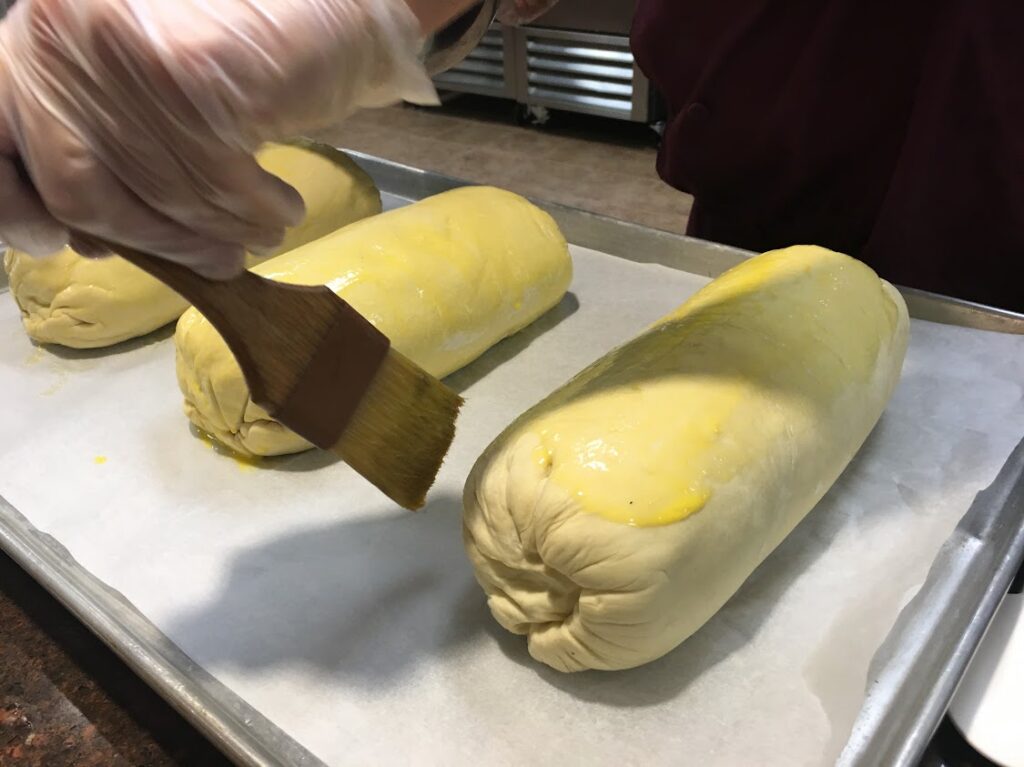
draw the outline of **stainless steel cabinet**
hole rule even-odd
[[[639,122],[653,123],[661,118],[659,103],[648,82],[636,66],[628,43],[633,6],[631,0],[563,0],[554,10],[533,25],[517,29],[494,26],[475,51],[460,65],[434,79],[439,88],[450,91],[489,95],[512,99],[526,106],[555,108]]]
[[[516,99],[515,41],[513,31],[495,24],[465,60],[455,67],[434,78],[435,83],[439,89],[451,91]]]

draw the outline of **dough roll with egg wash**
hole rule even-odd
[[[718,278],[634,340],[607,355],[514,422],[482,455],[470,475],[464,493],[464,541],[493,616],[509,631],[526,636],[532,657],[560,671],[627,669],[652,661],[671,651],[711,618],[830,488],[878,421],[900,376],[908,339],[909,317],[901,295],[863,263],[819,247],[793,247],[752,258]]]
[[[34,258],[20,251],[9,250],[4,259],[12,293],[21,310],[24,328],[32,340],[78,348],[106,347],[151,332],[177,319],[189,305],[178,294],[145,272],[117,256],[94,260],[82,257],[68,247],[48,258]],[[289,183],[303,196],[307,215],[299,225],[287,230],[283,243],[268,257],[289,251],[353,222],[381,212],[380,195],[372,180],[344,152],[317,145],[267,145],[256,156],[261,166]],[[250,265],[261,260],[250,257]]]
[[[571,281],[572,269],[567,243],[551,216],[516,194],[489,187],[468,187],[444,193],[355,224],[255,267],[253,271],[267,278],[293,284],[327,285],[387,336],[395,349],[436,377],[445,377],[478,357],[497,342],[529,325],[562,299]],[[193,307],[181,317],[176,331],[177,373],[187,416],[197,428],[243,455],[267,456],[296,453],[312,445],[270,418],[264,410],[253,403],[238,364],[213,326]]]

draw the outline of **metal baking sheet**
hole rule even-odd
[[[940,554],[923,589],[904,612],[889,641],[876,658],[875,680],[843,758],[849,764],[910,764],[927,739],[1003,591],[1024,544],[1019,508],[1024,459],[1019,448],[990,490],[976,501]],[[0,501],[0,544],[189,718],[241,764],[314,764],[317,760],[287,735],[288,721],[279,729],[187,656],[120,595],[93,577],[53,539],[43,534],[9,504]],[[548,205],[573,243],[639,262],[665,265],[697,275],[712,276],[746,257],[745,253]],[[1021,317],[930,296],[908,293],[917,316],[983,329],[1018,330],[1024,326]],[[411,200],[444,190],[458,182],[362,156],[361,160],[384,190]],[[150,339],[119,350],[145,357]],[[157,472],[167,483],[175,480],[174,460]],[[126,353],[105,358],[104,365],[125,366]],[[76,423],[76,431],[98,427],[84,418]],[[123,535],[124,531],[112,525],[97,535]],[[311,702],[296,700],[297,716],[302,715]],[[436,532],[418,542],[437,546]],[[398,547],[411,545],[407,535],[394,542]],[[386,627],[378,627],[380,641],[386,641]],[[175,564],[187,569],[189,561]],[[119,520],[129,527],[132,519]]]

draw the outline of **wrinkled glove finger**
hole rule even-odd
[[[231,152],[209,158],[205,168],[188,168],[164,177],[158,186],[149,179],[122,173],[121,180],[154,210],[209,239],[240,244],[257,253],[271,252],[283,241],[286,227],[298,225],[305,217],[305,207],[301,195],[287,183],[264,170],[252,156],[241,152]]]
[[[47,210],[31,183],[22,178],[15,163],[8,158],[0,156],[0,240],[13,247],[35,256],[45,256],[55,253],[68,243],[68,231]]]
[[[12,246],[35,256],[51,255],[61,249],[68,242],[68,231],[48,211],[31,182],[17,152],[13,127],[8,115],[13,111],[10,101],[10,86],[3,60],[0,57],[0,239]]]
[[[122,112],[118,101],[103,105],[105,112],[118,115],[106,130],[90,132],[84,139],[108,168],[140,201],[165,217],[211,240],[236,243],[257,252],[274,249],[283,239],[286,227],[297,225],[304,218],[304,203],[297,191],[283,181],[262,169],[250,153],[220,144],[194,141],[190,135],[173,139],[173,134],[162,136],[157,127],[174,118],[155,112],[144,120]],[[137,106],[146,96],[134,93],[126,96]]]
[[[305,214],[301,196],[287,184],[262,170],[249,151],[211,139],[206,119],[196,111],[196,105],[180,88],[147,37],[147,27],[140,27],[131,3],[103,2],[81,5],[68,0],[55,0],[43,16],[61,28],[88,30],[89,75],[103,88],[84,87],[77,100],[63,104],[82,140],[131,192],[154,210],[209,239],[237,243],[257,251],[271,250],[283,240],[285,228],[300,223]],[[181,56],[193,55],[213,66],[218,64],[209,51],[185,49]],[[29,102],[33,96],[23,88],[22,101]],[[197,13],[195,23],[200,27],[205,16]],[[221,47],[231,47],[220,37],[216,37]]]
[[[227,278],[244,269],[244,251],[241,246],[207,238],[159,214],[143,203],[114,176],[77,137],[60,124],[51,121],[46,124],[47,132],[33,133],[30,124],[26,135],[45,136],[43,142],[26,142],[23,156],[39,196],[51,214],[70,230],[75,230],[175,261],[213,278]],[[45,154],[45,162],[39,162],[39,153]]]

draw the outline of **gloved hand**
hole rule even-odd
[[[283,140],[330,126],[358,109],[406,100],[430,104],[437,96],[418,59],[420,23],[402,0],[20,0],[0,23],[0,239],[37,255],[52,252],[63,245],[69,228],[170,258],[211,276],[229,276],[242,268],[244,247],[258,252],[278,245],[285,229],[303,216],[303,201],[293,189],[258,167],[251,153],[266,140]]]
[[[504,24],[513,25],[525,24],[535,20],[553,7],[559,0],[501,0],[497,13],[498,20]]]

